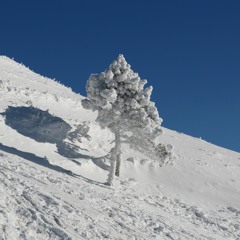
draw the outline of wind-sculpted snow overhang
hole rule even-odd
[[[34,140],[38,142],[56,144],[59,154],[65,157],[70,158],[90,158],[84,155],[79,152],[80,147],[74,144],[74,140],[82,141],[81,140],[82,137],[89,139],[90,137],[87,133],[89,129],[84,123],[80,124],[73,132],[70,125],[61,118],[56,116],[51,115],[48,111],[44,111],[40,109],[32,107],[27,107],[23,106],[17,107],[9,106],[4,113],[0,113],[1,115],[5,116],[5,123],[9,126],[14,129],[19,133]],[[67,138],[71,143],[65,141]]]

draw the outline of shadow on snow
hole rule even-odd
[[[11,154],[16,155],[24,159],[32,162],[39,165],[43,166],[52,170],[70,175],[72,175],[72,172],[68,170],[62,168],[62,167],[50,164],[47,158],[43,158],[35,155],[35,154],[30,153],[21,151],[15,148],[6,146],[0,143],[0,150]]]
[[[77,178],[81,179],[88,183],[96,185],[102,187],[106,187],[105,184],[97,181],[92,180],[81,175],[75,174],[70,170],[67,170],[59,166],[51,164],[46,157],[41,157],[37,156],[34,154],[26,152],[21,151],[15,148],[4,145],[1,142],[0,144],[0,151],[1,151],[15,155],[24,159],[28,161],[32,162],[36,164],[58,172],[61,173]]]
[[[81,141],[82,136],[88,139],[91,137],[87,133],[89,129],[86,126],[86,124],[80,124],[75,131],[71,131],[71,126],[62,119],[58,117],[52,115],[47,111],[43,111],[39,109],[32,107],[15,107],[9,106],[4,113],[1,113],[1,115],[5,116],[5,123],[9,126],[14,129],[21,134],[42,143],[49,143],[56,144],[58,152],[61,155],[68,158],[86,158],[89,156],[79,153],[80,147],[70,143],[66,142],[67,139],[71,141],[77,140]]]
[[[62,118],[51,115],[48,111],[44,111],[40,109],[32,107],[23,107],[25,106],[17,107],[9,106],[4,113],[0,113],[1,115],[5,116],[5,123],[9,126],[17,131],[17,132],[38,142],[56,144],[58,154],[62,155],[64,157],[68,158],[76,164],[80,165],[80,163],[73,159],[82,158],[92,160],[93,163],[104,170],[109,170],[109,167],[105,160],[108,159],[108,155],[100,158],[96,158],[86,155],[80,153],[81,148],[73,143],[76,141],[82,143],[81,139],[85,137],[88,141],[92,138],[88,135],[89,127],[86,122],[81,123],[77,126],[75,130],[72,130],[71,126],[62,119]]]

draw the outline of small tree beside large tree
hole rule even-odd
[[[164,165],[171,156],[171,146],[157,143],[158,136],[162,133],[161,124],[162,120],[159,116],[157,109],[154,102],[150,101],[150,97],[152,92],[153,87],[143,88],[147,82],[146,80],[141,80],[137,73],[133,72],[130,65],[126,61],[123,55],[119,55],[119,57],[111,64],[107,70],[99,74],[92,74],[89,79],[86,86],[87,92],[87,98],[82,101],[83,108],[95,110],[99,112],[96,120],[103,128],[107,127],[115,134],[115,146],[111,151],[111,161],[107,184],[112,185],[113,183],[114,175],[119,176],[120,172],[121,158],[121,142],[123,141],[128,142],[131,147],[160,162],[159,165]]]

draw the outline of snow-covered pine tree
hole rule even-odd
[[[162,133],[161,127],[160,127],[162,120],[159,116],[157,109],[154,102],[150,101],[150,97],[153,87],[143,88],[147,82],[146,80],[141,80],[137,73],[133,72],[130,65],[126,61],[123,55],[120,55],[109,67],[106,71],[99,74],[92,74],[89,79],[86,86],[87,92],[87,98],[82,101],[83,107],[98,111],[98,115],[96,121],[99,122],[100,126],[109,128],[115,135],[115,146],[111,152],[111,163],[107,183],[112,186],[114,175],[119,176],[120,172],[121,156],[121,142],[123,138],[130,144],[130,146],[154,158],[159,160],[159,165],[163,165],[171,155],[171,146],[166,146],[162,144],[157,144],[156,141],[157,137]]]

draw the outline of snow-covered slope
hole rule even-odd
[[[101,129],[95,122],[95,114],[82,108],[81,97],[59,83],[34,73],[22,65],[6,57],[0,56],[0,63],[0,238],[9,240],[24,239],[124,239],[240,239],[240,154],[189,136],[165,129],[160,141],[164,142],[174,145],[175,160],[173,165],[160,167],[145,156],[131,150],[125,145],[123,149],[124,160],[121,177],[117,179],[113,188],[106,187],[104,183],[107,177],[108,163],[108,155],[113,137],[109,131]]]

